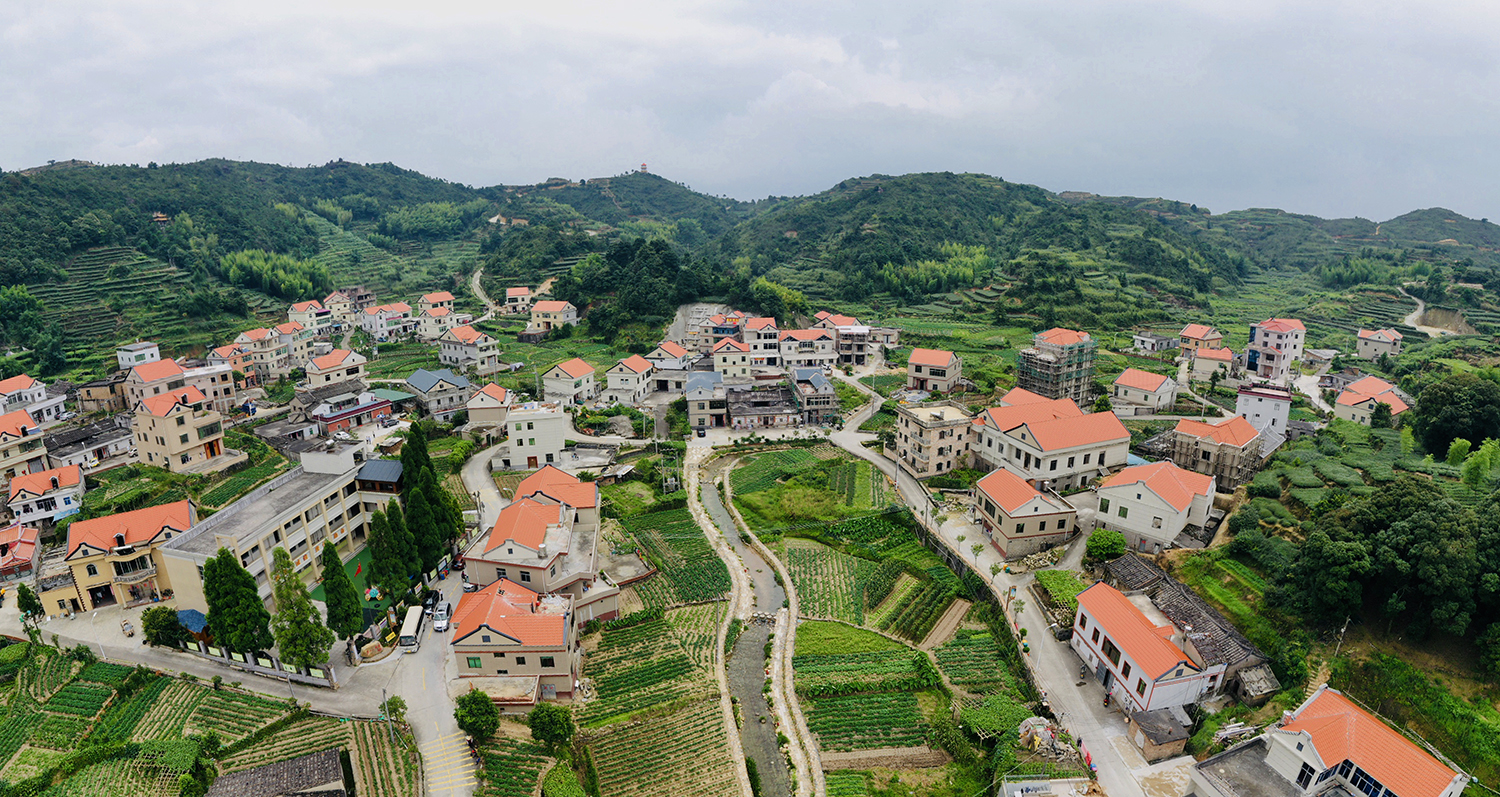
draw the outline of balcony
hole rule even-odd
[[[117,584],[130,584],[139,582],[155,576],[158,571],[154,563],[149,566],[124,573],[117,573],[112,581]]]

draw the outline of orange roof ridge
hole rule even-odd
[[[1447,766],[1399,732],[1358,706],[1340,692],[1325,685],[1307,702],[1294,712],[1292,719],[1275,731],[1281,733],[1306,733],[1311,739],[1319,757],[1326,762],[1352,761],[1389,790],[1404,797],[1436,797],[1447,789],[1460,774]]]
[[[186,386],[169,392],[143,399],[139,402],[147,411],[156,416],[164,417],[170,414],[177,406],[197,404],[207,400],[201,390],[193,386]]]
[[[1180,664],[1185,664],[1195,671],[1199,669],[1179,647],[1158,633],[1158,628],[1127,598],[1116,589],[1102,582],[1098,582],[1078,594],[1078,603],[1109,635],[1111,640],[1129,656],[1153,680],[1160,677]]]
[[[18,437],[24,434],[32,434],[40,430],[38,425],[27,409],[20,409],[0,416],[0,440],[9,437]]]
[[[536,551],[545,541],[547,526],[560,522],[561,514],[559,507],[546,505],[528,498],[521,498],[502,509],[492,529],[487,543],[486,552],[494,550],[509,540]]]
[[[12,477],[9,484],[10,490],[10,500],[14,500],[23,490],[36,495],[42,495],[51,490],[51,477],[58,477],[59,488],[76,486],[82,478],[81,465],[68,465],[32,473],[22,474]]]
[[[32,387],[38,381],[26,374],[22,374],[0,381],[0,395],[7,395],[14,392]]]
[[[1173,430],[1196,437],[1208,439],[1218,443],[1226,443],[1238,447],[1242,447],[1254,440],[1260,433],[1242,416],[1236,416],[1213,423],[1188,419],[1180,419]]]
[[[1168,381],[1170,377],[1141,370],[1132,367],[1128,367],[1114,380],[1114,384],[1155,393]]]
[[[947,367],[955,358],[954,352],[945,350],[919,348],[914,348],[907,361],[911,364],[926,366]]]
[[[1101,412],[1032,422],[1025,424],[1043,452],[1117,440],[1129,440],[1129,432],[1112,412]]]
[[[1212,499],[1214,477],[1181,468],[1170,462],[1158,462],[1145,465],[1134,466],[1123,469],[1101,484],[1100,488],[1141,483],[1180,512],[1189,509],[1194,495],[1204,495]]]
[[[170,359],[163,359],[135,366],[131,370],[138,380],[148,383],[182,374],[183,370],[180,364]]]
[[[180,533],[188,530],[191,526],[193,514],[191,502],[187,500],[145,508],[88,520],[75,521],[68,527],[68,557],[75,555],[81,545],[87,545],[104,552],[116,546],[115,534],[123,535],[125,544],[132,545],[150,541],[163,531],[168,529]]]
[[[560,369],[569,376],[573,378],[580,378],[594,372],[594,368],[581,358],[576,358],[562,362],[552,367]]]

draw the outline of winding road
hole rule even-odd
[[[1404,296],[1416,302],[1416,309],[1403,319],[1403,323],[1424,333],[1431,337],[1441,337],[1455,334],[1452,330],[1436,327],[1422,325],[1418,323],[1425,313],[1425,301],[1409,294],[1404,287],[1398,286],[1398,291]]]

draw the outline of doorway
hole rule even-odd
[[[88,589],[89,602],[95,609],[106,606],[115,605],[117,601],[116,597],[110,585],[102,585]]]
[[[538,469],[538,461],[537,457],[533,456],[527,456],[527,470]]]

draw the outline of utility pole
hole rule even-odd
[[[386,693],[386,688],[382,687],[382,695],[381,712],[386,722],[388,729],[388,735],[392,744],[394,744],[394,735],[388,709]]]
[[[1344,641],[1345,632],[1350,621],[1350,617],[1346,615],[1346,619],[1340,632],[1339,636],[1339,640],[1336,646],[1334,657],[1337,657],[1343,641]]]

